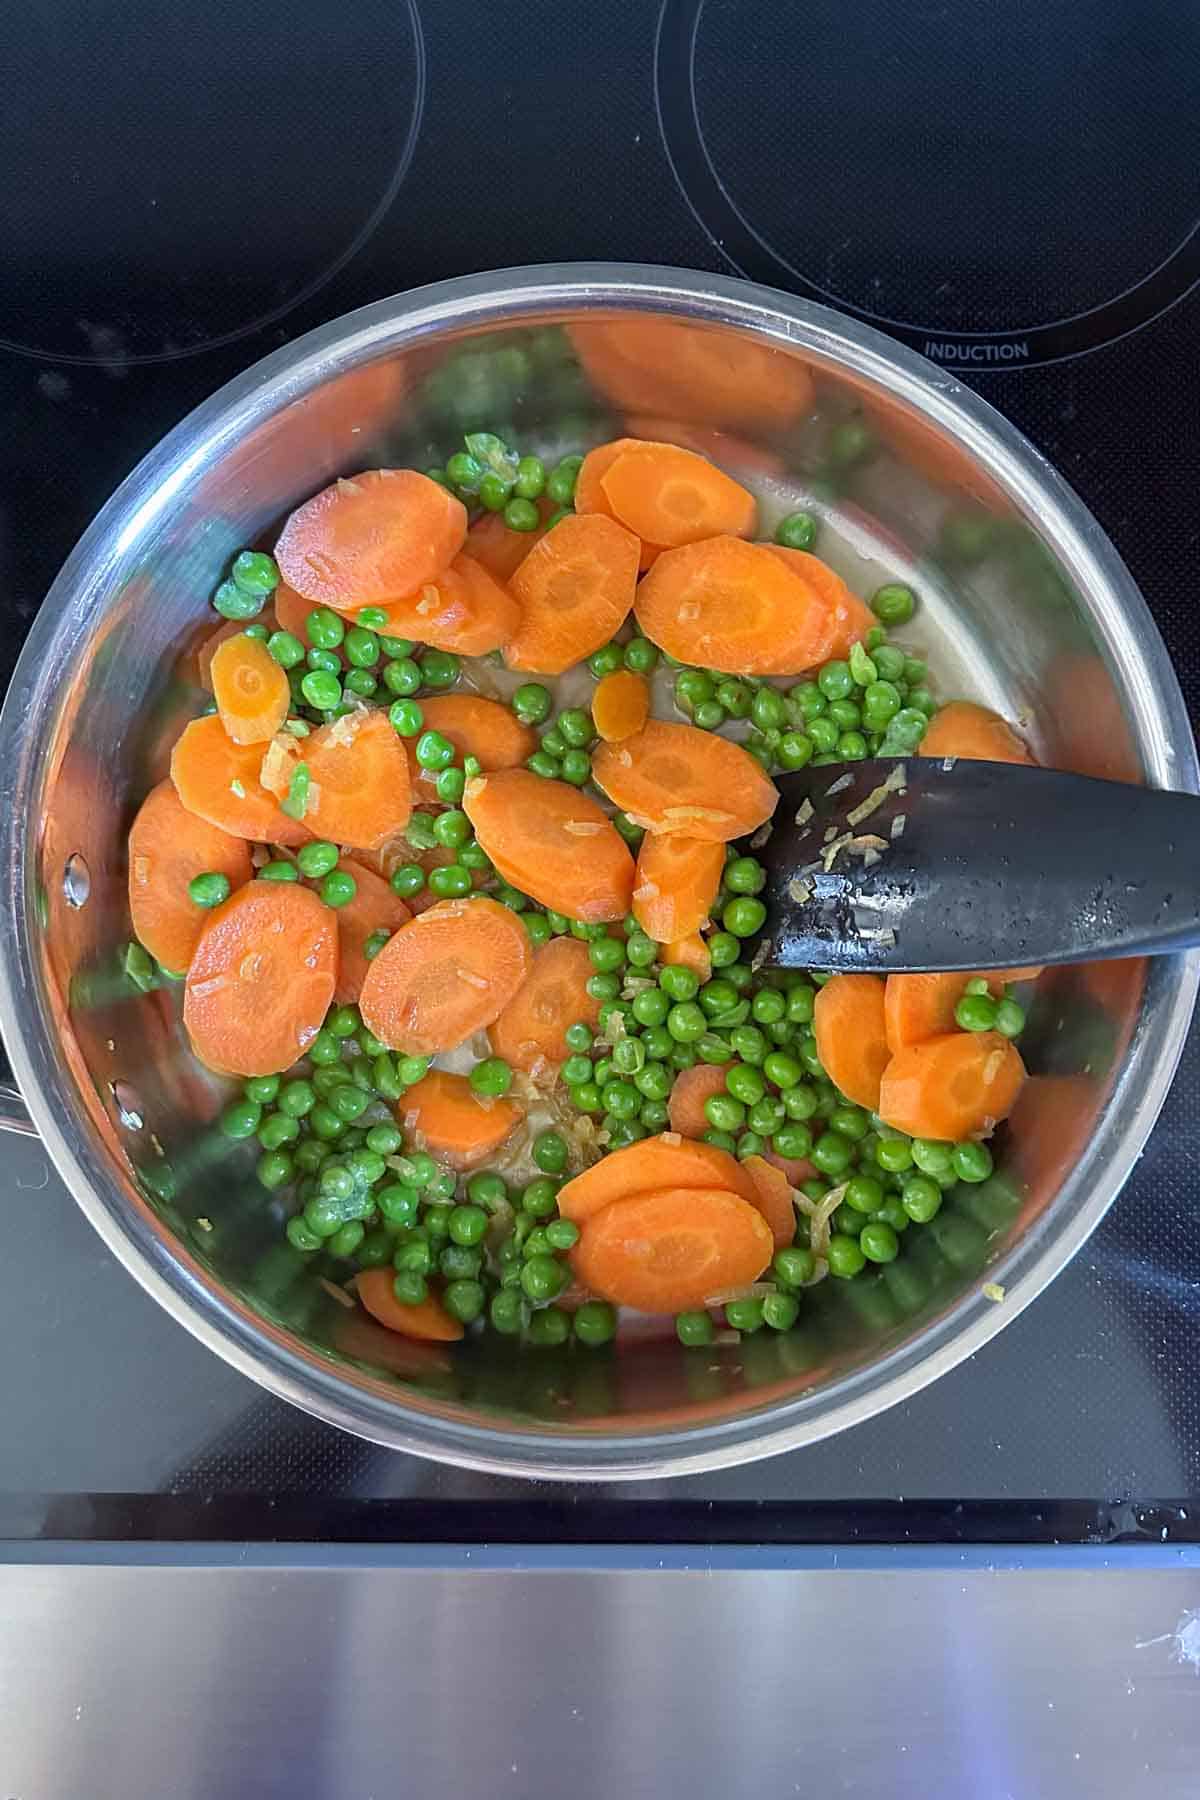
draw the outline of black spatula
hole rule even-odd
[[[1182,950],[1200,944],[1200,800],[1190,795],[1152,790],[1038,768],[964,760],[913,757],[807,769],[779,777],[781,798],[768,837],[754,851],[769,872],[762,898],[768,915],[754,958],[761,965],[884,972],[1003,968]]]

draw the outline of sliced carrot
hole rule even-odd
[[[480,844],[504,879],[545,906],[589,923],[608,922],[622,918],[629,910],[634,880],[634,863],[628,848],[600,806],[568,783],[543,778],[526,769],[512,769],[467,781],[463,804]]]
[[[792,1244],[796,1230],[796,1215],[791,1186],[785,1173],[761,1156],[755,1155],[744,1159],[743,1166],[750,1175],[757,1190],[756,1204],[771,1230],[776,1249]]]
[[[572,937],[554,938],[535,951],[528,979],[488,1030],[492,1051],[514,1067],[529,1073],[562,1063],[569,1053],[564,1034],[571,1023],[582,1022],[594,1029],[598,1025],[600,1002],[587,993],[587,983],[594,971],[586,944]]]
[[[984,760],[1004,763],[1033,764],[1036,759],[1009,724],[993,711],[969,701],[956,701],[943,706],[931,719],[919,746],[919,755]]]
[[[242,633],[230,637],[215,650],[210,667],[213,694],[225,732],[237,744],[264,744],[279,730],[287,714],[291,696],[287,675],[260,640]]]
[[[456,1169],[470,1169],[487,1158],[509,1138],[523,1118],[522,1108],[508,1098],[485,1098],[475,1094],[466,1076],[435,1069],[422,1080],[409,1088],[396,1107],[397,1118],[407,1133],[415,1139],[416,1145],[448,1160]]]
[[[873,1111],[878,1110],[880,1081],[890,1055],[885,1026],[885,983],[878,976],[847,974],[834,976],[818,991],[814,1006],[813,1027],[818,1055],[830,1080],[850,1100]]]
[[[240,889],[207,916],[188,971],[182,1012],[193,1050],[202,1063],[219,1072],[246,1077],[279,1073],[304,1055],[321,1027],[336,988],[338,957],[336,916],[311,890],[299,884],[253,881]]]
[[[710,426],[766,432],[788,426],[814,409],[814,384],[808,365],[795,352],[676,319],[643,315],[606,321],[587,320],[569,328],[572,341],[589,377],[618,410],[649,411]]]
[[[903,1048],[890,1061],[883,1075],[877,1112],[886,1123],[913,1136],[953,1142],[988,1133],[996,1123],[1007,1117],[1015,1104],[1026,1074],[1022,1060],[1012,1041],[995,1032],[956,1032]]]
[[[235,745],[227,735],[218,715],[212,714],[189,723],[178,740],[171,755],[171,777],[184,808],[235,837],[293,847],[308,840],[311,834],[304,825],[283,813],[260,779],[264,751],[261,745]]]
[[[725,1083],[726,1065],[698,1063],[692,1067],[681,1071],[675,1076],[668,1102],[668,1113],[671,1130],[689,1139],[700,1139],[711,1128],[704,1109],[707,1099],[726,1092]]]
[[[568,515],[532,549],[512,578],[512,591],[521,609],[521,621],[504,652],[510,669],[551,674],[561,673],[608,642],[627,617],[633,605],[637,578],[639,547],[637,538],[622,525],[600,514]]]
[[[442,901],[400,927],[369,966],[360,995],[360,1010],[369,1030],[392,1050],[415,1055],[432,1055],[455,1047],[496,1019],[527,977],[533,958],[528,934],[515,913],[493,900],[483,897]]]
[[[753,831],[771,817],[778,800],[777,790],[753,757],[736,743],[689,725],[650,720],[641,732],[617,745],[601,744],[593,757],[593,777],[612,801],[656,833],[677,834],[720,843]]]
[[[650,688],[644,677],[630,670],[619,670],[602,678],[595,689],[592,702],[592,715],[598,735],[606,741],[619,741],[638,732],[645,724],[650,712]]]
[[[825,562],[810,553],[773,545],[767,547],[778,560],[808,583],[824,603],[830,620],[830,637],[814,661],[822,662],[831,658],[845,658],[855,642],[862,640],[877,622],[867,605],[852,592],[846,582]]]
[[[612,518],[616,517],[603,485],[603,477],[619,458],[628,451],[641,448],[668,449],[672,446],[665,442],[648,444],[639,438],[625,437],[598,446],[586,455],[577,475],[574,504],[578,514],[596,513]],[[647,542],[639,542],[639,570],[648,570],[661,552],[662,546]]]
[[[354,879],[356,890],[354,898],[336,910],[339,950],[339,973],[334,998],[336,1004],[345,1005],[357,1002],[370,962],[366,954],[366,942],[378,930],[393,931],[412,917],[411,909],[393,891],[390,885],[371,869],[353,859],[343,858],[340,865]]]
[[[818,1173],[814,1164],[808,1158],[787,1158],[772,1150],[766,1150],[763,1159],[769,1164],[783,1173],[790,1187],[798,1188],[806,1181],[814,1178]]]
[[[711,957],[706,941],[697,931],[675,942],[661,946],[659,961],[665,965],[686,967],[696,974],[702,983],[707,981],[711,974]]]
[[[187,970],[208,914],[188,897],[188,884],[194,876],[211,871],[225,875],[235,890],[250,880],[252,868],[245,840],[230,835],[185,809],[169,779],[151,789],[133,821],[128,843],[130,913],[135,937],[164,968],[178,974]]]
[[[677,1312],[703,1306],[709,1296],[755,1282],[775,1251],[771,1231],[759,1210],[735,1193],[715,1188],[669,1188],[612,1202],[586,1221],[570,1258],[575,1275],[589,1290],[613,1303],[649,1312]]]
[[[317,729],[304,741],[290,740],[273,746],[261,764],[264,783],[282,799],[287,795],[296,767],[302,761],[310,774],[303,822],[311,831],[334,842],[370,851],[407,825],[412,811],[408,758],[402,742],[381,709],[360,709]]]
[[[502,514],[486,513],[469,528],[465,544],[465,552],[481,565],[498,582],[506,585],[529,552],[547,531],[549,518],[554,510],[550,502],[543,500],[538,503],[541,523],[531,532],[513,530],[505,522]]]
[[[211,663],[217,649],[231,637],[241,634],[245,626],[237,620],[225,620],[201,642],[195,651],[197,680],[206,693],[212,694]]]
[[[970,971],[889,975],[886,982],[884,1010],[887,1042],[892,1054],[909,1045],[957,1030],[955,1010],[970,980],[982,978],[987,981],[992,992],[998,996],[1007,984],[1036,978],[1041,972],[1041,968],[1018,968],[977,974]]]
[[[636,604],[639,623],[645,635],[678,660],[745,675],[794,673],[823,661],[834,638],[836,620],[828,605],[811,584],[777,558],[770,547],[727,535],[664,551],[640,585]]]
[[[522,725],[510,708],[495,700],[468,694],[423,696],[419,702],[424,720],[424,728],[438,731],[453,745],[459,760],[471,755],[478,760],[485,774],[522,765],[538,748],[538,735],[532,727]],[[436,774],[420,768],[415,759],[415,739],[403,740],[413,751],[410,772],[424,786],[431,788],[436,784]]]
[[[756,1204],[758,1191],[754,1180],[734,1157],[720,1148],[671,1133],[648,1138],[607,1155],[561,1187],[558,1198],[560,1214],[579,1224],[616,1201],[667,1188],[719,1188],[736,1193],[752,1204]]]
[[[520,625],[520,609],[510,593],[475,559],[462,552],[446,567],[411,593],[391,599],[387,606],[389,632],[419,639],[432,646],[464,655],[481,655],[503,647]]]
[[[317,609],[316,604],[300,595],[285,582],[281,581],[276,588],[272,597],[272,606],[277,626],[282,630],[290,632],[308,648],[310,640],[307,634],[307,623],[312,612]]]
[[[781,457],[744,437],[700,424],[687,423],[681,420],[635,413],[626,416],[625,423],[633,439],[684,446],[723,467],[729,465],[783,480],[788,467]]]
[[[660,944],[673,944],[696,933],[708,915],[720,886],[725,857],[723,845],[682,834],[647,833],[639,848],[632,911],[643,932]]]
[[[644,541],[669,548],[724,534],[747,538],[753,531],[758,507],[752,494],[700,455],[677,446],[636,444],[615,458],[600,480],[612,514]]]
[[[363,1306],[381,1325],[408,1338],[425,1341],[452,1342],[461,1340],[465,1327],[447,1312],[438,1299],[431,1295],[418,1304],[401,1303],[395,1296],[394,1287],[395,1272],[390,1265],[360,1271],[355,1278],[355,1287]]]
[[[461,502],[445,488],[415,470],[374,469],[336,481],[294,511],[287,521],[274,552],[284,581],[309,601],[346,613],[407,595],[438,576],[461,550],[467,530],[467,513]]]

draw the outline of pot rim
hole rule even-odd
[[[741,280],[656,266],[601,263],[535,266],[461,277],[387,298],[329,322],[251,366],[184,418],[131,472],[85,532],[48,593],[22,650],[0,718],[7,925],[0,939],[0,1020],[10,1060],[37,1129],[62,1178],[103,1240],[145,1290],[198,1339],[271,1392],[324,1420],[387,1447],[489,1473],[581,1480],[637,1480],[698,1473],[756,1460],[818,1441],[910,1397],[976,1351],[1031,1302],[1083,1244],[1116,1197],[1158,1117],[1182,1051],[1200,983],[1200,953],[1158,961],[1104,1124],[1035,1226],[987,1274],[1006,1289],[1002,1305],[968,1292],[904,1346],[815,1392],[748,1410],[720,1423],[656,1432],[551,1432],[506,1420],[491,1427],[451,1416],[366,1375],[354,1380],[313,1352],[301,1352],[218,1283],[146,1208],[139,1211],[115,1179],[96,1138],[81,1131],[72,1085],[42,1014],[31,903],[41,782],[64,688],[62,673],[86,634],[90,601],[195,474],[266,417],[340,372],[448,329],[516,322],[528,313],[639,309],[740,328],[880,385],[960,444],[1038,524],[1082,595],[1111,663],[1120,672],[1152,783],[1200,792],[1196,753],[1178,681],[1145,601],[1095,519],[1039,452],[982,398],[916,353],[834,310]]]

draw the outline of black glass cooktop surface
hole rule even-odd
[[[757,0],[678,0],[603,8],[530,0],[517,11],[444,0],[320,10],[273,0],[190,9],[54,1],[4,27],[7,102],[0,124],[0,204],[7,226],[0,280],[0,670],[5,678],[54,572],[90,517],[149,446],[199,400],[268,350],[369,299],[457,273],[528,262],[610,259],[679,264],[759,279],[851,311],[951,367],[1012,418],[1075,485],[1116,543],[1151,605],[1196,717],[1200,710],[1197,493],[1200,489],[1200,177],[1192,130],[1200,99],[1200,14],[1176,0],[1082,0],[1075,8],[900,5],[782,8]],[[357,1442],[266,1397],[158,1312],[92,1235],[36,1144],[8,1139],[0,1169],[0,1301],[6,1368],[0,1391],[0,1536],[877,1538],[1102,1539],[1190,1535],[1200,1483],[1200,1234],[1197,1230],[1200,1039],[1194,1034],[1168,1104],[1123,1196],[1075,1264],[986,1351],[907,1404],[824,1445],[738,1471],[622,1490],[532,1486],[438,1468]]]

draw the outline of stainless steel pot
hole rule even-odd
[[[1042,984],[1029,1038],[1032,1079],[1008,1138],[1007,1166],[982,1187],[958,1188],[912,1253],[875,1278],[814,1289],[800,1329],[696,1354],[665,1341],[572,1355],[467,1343],[452,1354],[394,1339],[316,1285],[280,1236],[280,1205],[255,1185],[248,1153],[212,1133],[221,1088],[187,1056],[171,988],[140,995],[125,978],[125,835],[133,811],[198,697],[177,662],[209,614],[206,601],[225,560],[335,474],[381,461],[428,460],[468,426],[512,423],[521,443],[558,451],[611,434],[632,407],[709,444],[775,506],[803,501],[823,515],[824,549],[861,583],[907,574],[925,602],[908,639],[927,649],[945,690],[970,693],[1034,720],[1047,761],[1196,792],[1196,758],[1178,686],[1147,608],[1097,524],[1034,449],[974,394],[875,331],[783,294],[703,275],[654,268],[583,266],[512,271],[451,282],[381,302],[320,329],[248,370],[174,430],[122,485],[70,557],[30,632],[0,720],[5,872],[0,994],[4,1038],[33,1122],[85,1213],[129,1270],[193,1334],[275,1393],[361,1436],[437,1459],[510,1473],[613,1479],[715,1468],[811,1443],[906,1397],[978,1349],[1035,1296],[1086,1239],[1121,1187],[1163,1104],[1198,989],[1194,958],[1064,972]],[[602,328],[637,316],[661,323],[646,334]]]

